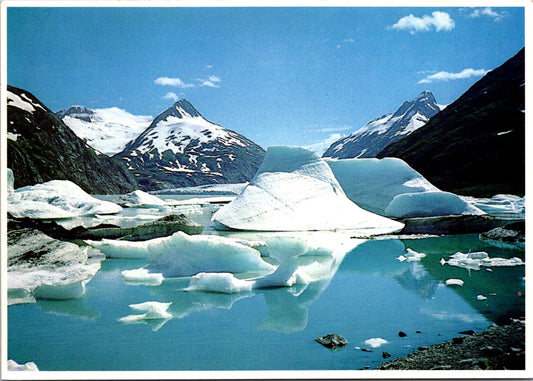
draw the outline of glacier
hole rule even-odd
[[[7,370],[10,371],[39,371],[38,367],[37,366],[34,362],[28,362],[24,364],[19,364],[13,360],[11,358],[7,363]]]
[[[268,148],[264,161],[255,176],[234,201],[225,206],[215,213],[212,219],[217,229],[225,229],[263,231],[301,231],[351,229],[363,229],[370,234],[397,232],[402,229],[403,224],[364,210],[348,199],[329,166],[311,150],[302,147],[274,146]]]
[[[464,214],[481,215],[483,211],[455,194],[441,191],[401,159],[395,158],[385,158],[381,159],[369,158],[359,159],[326,159],[326,163],[330,166],[336,178],[342,187],[348,198],[364,209],[385,216],[394,218],[423,217]]]
[[[8,211],[12,216],[20,218],[25,217],[40,219],[70,218],[85,215],[108,214],[115,214],[121,211],[122,207],[112,202],[100,200],[90,195],[77,185],[70,181],[66,180],[52,180],[44,183],[18,188],[8,194]]]

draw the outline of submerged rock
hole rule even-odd
[[[332,348],[343,347],[349,344],[349,342],[343,337],[337,334],[328,334],[328,335],[321,337],[315,339],[317,342],[328,348]]]
[[[34,301],[32,299],[74,299],[83,295],[85,291],[85,284],[100,270],[100,261],[105,258],[99,251],[89,247],[80,247],[73,243],[56,240],[35,229],[22,229],[8,232],[8,294],[9,304]]]

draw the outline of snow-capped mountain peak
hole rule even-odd
[[[347,158],[362,157],[373,157],[388,145],[411,133],[425,124],[428,120],[442,109],[437,103],[432,91],[427,90],[420,93],[417,97],[405,102],[393,113],[386,114],[371,121],[348,136],[340,139],[332,144],[324,154],[325,157]]]
[[[159,189],[167,187],[199,185],[210,183],[244,182],[249,180],[254,174],[264,155],[263,149],[243,136],[207,120],[186,99],[181,99],[158,115],[148,127],[135,139],[129,142],[117,156],[127,162],[128,167],[139,178],[147,179],[139,182],[142,188],[148,190]]]
[[[189,118],[203,118],[201,114],[196,110],[192,104],[185,99],[181,99],[176,102],[170,107],[160,114],[155,118],[152,124],[156,124],[164,120],[168,120],[169,117],[175,117],[180,119]]]

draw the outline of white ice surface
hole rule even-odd
[[[133,285],[143,285],[158,286],[163,282],[164,278],[161,273],[150,273],[146,268],[141,268],[139,269],[125,270],[121,271],[121,276],[125,283]]]
[[[85,215],[108,214],[119,213],[122,209],[119,205],[106,201],[100,200],[88,194],[75,184],[67,180],[53,180],[44,183],[18,188],[12,193],[8,195],[8,210],[14,217],[27,217],[39,219],[58,218],[68,218]]]
[[[13,171],[9,168],[7,168],[7,182],[6,180],[7,186],[7,191],[8,195],[13,193],[14,191],[14,180]]]
[[[397,259],[402,262],[406,260],[409,262],[419,261],[423,258],[427,256],[423,253],[419,253],[409,248],[406,248],[406,253],[400,255]]]
[[[37,366],[34,362],[28,362],[24,364],[19,364],[14,361],[14,360],[10,359],[9,361],[8,359],[7,365],[8,371],[39,371],[39,370]]]
[[[436,191],[427,191],[429,192],[411,193],[407,193],[396,195],[385,209],[385,214],[392,217],[402,218],[415,217],[426,217],[448,215],[456,215],[467,214],[476,215],[485,214],[481,210],[466,202],[456,195],[448,192]]]
[[[145,192],[140,190],[135,190],[135,191],[122,195],[120,195],[118,199],[120,204],[126,207],[158,207],[168,205],[168,203],[158,197]]]
[[[460,279],[452,278],[451,279],[447,279],[445,282],[447,286],[462,286],[464,285],[464,281]]]
[[[262,259],[259,251],[245,244],[240,240],[211,235],[202,235],[190,236],[182,232],[178,232],[170,236],[145,241],[131,242],[118,240],[86,241],[90,245],[102,251],[106,256],[114,258],[148,258],[149,263],[148,271],[162,273],[164,277],[192,276],[200,272],[227,272],[236,273],[252,271],[259,272],[272,272],[274,267]]]
[[[371,346],[373,348],[378,348],[382,346],[383,344],[387,344],[388,342],[388,341],[382,338],[370,338],[365,341],[364,344],[367,345]]]
[[[213,217],[216,227],[222,229],[227,228],[241,230],[268,231],[298,231],[352,229],[366,229],[370,232],[377,233],[395,232],[401,230],[403,224],[369,212],[359,207],[347,198],[328,165],[313,152],[305,148],[295,147],[276,146],[268,148],[264,161],[253,179],[236,199],[219,210]]]
[[[216,272],[218,273],[209,273],[201,272],[192,277],[189,285],[184,291],[199,291],[216,292],[229,294],[234,293],[251,291],[252,287],[254,283],[249,280],[236,278],[232,273]]]
[[[366,159],[325,159],[349,199],[365,209],[381,215],[392,217],[426,216],[460,214],[482,214],[483,212],[463,200],[458,196],[440,190],[433,185],[401,159],[395,158],[385,158],[381,159],[370,158]],[[437,208],[433,202],[438,202]]]
[[[525,264],[519,257],[507,258],[490,258],[487,252],[476,252],[466,253],[456,252],[455,254],[451,255],[449,260],[441,259],[441,265],[447,264],[451,266],[460,267],[465,269],[478,271],[482,267],[499,267],[520,266]]]

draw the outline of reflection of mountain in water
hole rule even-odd
[[[413,262],[408,264],[409,266],[407,270],[403,274],[393,276],[403,288],[407,290],[413,291],[420,296],[427,300],[431,299],[434,295],[439,283],[436,279],[427,272],[422,264],[418,262]]]

